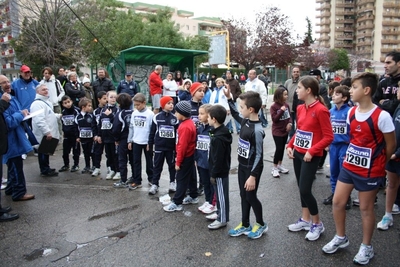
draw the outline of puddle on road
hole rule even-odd
[[[40,257],[45,257],[54,254],[58,252],[58,250],[53,248],[42,248],[40,249],[36,249],[29,254],[28,255],[24,255],[24,259],[25,259],[28,261],[32,261]]]

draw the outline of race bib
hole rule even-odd
[[[162,138],[175,138],[175,134],[174,127],[172,126],[165,125],[161,125],[159,129],[159,136]]]
[[[192,121],[195,123],[197,123],[199,121],[198,116],[191,116]]]
[[[62,119],[64,125],[66,126],[70,126],[74,124],[74,115],[64,115],[66,116],[62,116],[61,120]]]
[[[205,151],[209,150],[210,141],[210,137],[206,135],[198,135],[197,143],[196,145],[196,149],[201,150],[205,150]]]
[[[372,149],[370,148],[361,147],[354,145],[350,143],[346,152],[346,156],[345,161],[350,164],[354,165],[358,167],[369,169],[370,167],[372,153]]]
[[[344,135],[347,134],[347,124],[345,120],[332,120],[331,122],[334,135],[335,134],[340,134]]]
[[[108,130],[112,129],[112,124],[109,119],[110,118],[104,118],[103,120],[102,118],[101,125],[101,130]]]
[[[237,152],[239,156],[248,159],[249,157],[250,148],[250,144],[249,142],[244,140],[240,138],[239,137],[238,144]]]
[[[294,144],[294,146],[305,149],[310,149],[312,145],[313,132],[310,132],[299,130],[297,128]]]
[[[143,128],[146,126],[146,117],[142,116],[135,116],[134,119],[134,127]]]
[[[91,128],[85,127],[80,129],[79,137],[82,138],[93,138],[93,133]]]
[[[290,118],[290,115],[288,109],[286,109],[282,115],[280,119],[281,120],[285,120]]]

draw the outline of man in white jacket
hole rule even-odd
[[[266,127],[268,123],[264,116],[263,111],[266,107],[268,98],[267,91],[264,82],[263,82],[257,78],[256,70],[253,69],[248,72],[248,78],[249,78],[245,85],[245,92],[252,91],[259,93],[262,100],[262,108],[260,109],[259,116],[261,121],[264,128]]]
[[[53,106],[49,99],[49,91],[46,84],[39,84],[36,88],[36,96],[34,101],[31,105],[30,110],[31,113],[41,110],[44,110],[42,112],[32,118],[32,126],[33,132],[39,144],[45,135],[47,140],[51,140],[53,138],[60,139],[60,134],[58,128],[58,121],[62,115],[54,112],[53,110]],[[38,158],[41,174],[43,176],[49,177],[58,175],[55,169],[51,169],[49,163],[49,155],[38,153]]]

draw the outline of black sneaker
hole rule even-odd
[[[49,172],[45,173],[41,173],[41,176],[44,177],[49,177],[58,176],[58,172],[52,171],[50,170]]]
[[[132,176],[128,178],[126,182],[126,184],[132,184],[134,181]]]
[[[199,187],[197,191],[199,197],[200,196],[204,194],[204,187],[202,186],[200,187]]]
[[[81,173],[83,174],[90,173],[90,168],[89,167],[85,167],[82,171]]]
[[[59,172],[62,172],[69,171],[70,167],[69,169],[69,166],[66,165],[62,167],[59,169]]]
[[[323,204],[326,205],[332,205],[332,202],[334,194],[331,194],[330,196],[323,200]]]
[[[352,203],[353,203],[354,206],[359,206],[360,205],[359,200],[360,199],[354,199]],[[378,200],[377,195],[375,198],[374,205],[377,205],[377,198]]]
[[[94,173],[92,172],[97,168],[94,166],[93,165],[91,169],[90,167],[90,171],[89,169],[90,173]]]
[[[351,208],[352,201],[350,196],[349,195],[348,201],[347,201],[345,209],[348,210]]]
[[[79,166],[75,165],[71,168],[71,172],[74,172],[79,171]]]

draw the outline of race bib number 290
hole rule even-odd
[[[297,129],[294,144],[294,146],[305,149],[310,149],[312,145],[312,143],[313,133],[311,132],[304,131]]]

